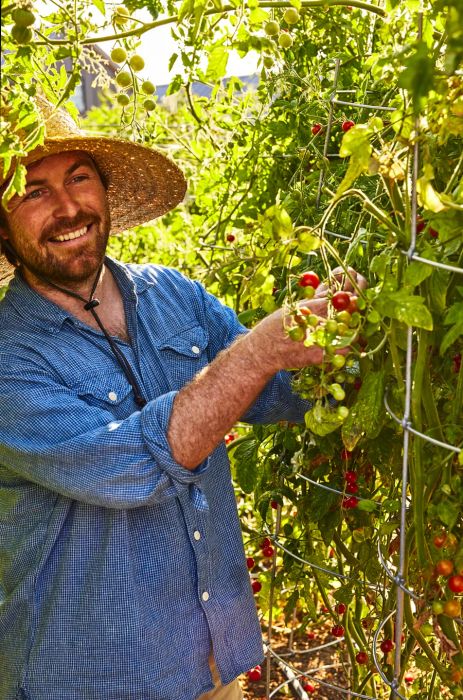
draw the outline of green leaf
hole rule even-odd
[[[178,23],[182,22],[185,18],[190,16],[194,13],[195,7],[195,0],[184,0],[180,7],[178,11]]]
[[[428,47],[424,41],[417,43],[415,51],[411,56],[403,60],[404,69],[399,76],[398,81],[399,87],[404,88],[410,93],[413,103],[413,108],[415,113],[419,112],[421,108],[423,99],[433,87],[434,81],[434,61],[429,54]]]
[[[22,194],[25,192],[26,178],[27,171],[25,166],[18,163],[15,169],[14,174],[3,193],[2,200],[2,206],[7,209],[8,202],[14,194]]]
[[[454,324],[445,334],[441,342],[439,352],[442,357],[451,345],[457,341],[461,337],[463,337],[463,320],[458,321],[460,322]]]
[[[433,267],[430,265],[422,262],[416,261],[412,261],[406,270],[404,280],[405,285],[414,288],[423,282],[427,278],[431,275],[433,271]]]
[[[225,75],[229,56],[228,50],[223,46],[217,46],[209,53],[209,59],[205,77],[207,81],[215,82],[220,79]]]
[[[93,5],[98,9],[103,16],[105,16],[106,12],[106,8],[105,3],[103,0],[92,0]]]
[[[411,295],[405,288],[394,292],[383,292],[375,299],[375,306],[382,315],[394,318],[404,323],[408,326],[413,326],[429,330],[433,330],[433,320],[430,312],[426,305],[423,297]]]
[[[365,172],[368,172],[372,147],[368,139],[373,131],[366,125],[357,125],[344,134],[340,149],[340,157],[346,157],[350,155],[349,164],[346,173],[335,194],[335,199],[350,188],[359,175]]]
[[[438,504],[437,508],[437,512],[438,516],[443,523],[448,526],[450,530],[454,527],[458,519],[460,512],[460,508],[455,504],[446,501]]]
[[[302,252],[307,253],[317,249],[321,246],[321,242],[320,238],[309,231],[305,230],[299,231],[297,229],[298,250]]]
[[[369,513],[373,512],[377,509],[378,505],[375,501],[367,499],[360,499],[357,505],[357,509],[364,512],[369,512]]]
[[[170,57],[168,65],[168,68],[169,72],[171,71],[174,65],[178,58],[178,54],[177,53],[173,53]]]
[[[443,202],[440,196],[432,186],[431,181],[434,177],[433,167],[429,164],[424,165],[424,172],[422,177],[418,178],[417,183],[418,200],[421,206],[430,211],[438,213],[448,208]]]
[[[237,445],[235,449],[231,450],[231,460],[235,469],[235,478],[242,491],[246,493],[251,493],[255,488],[257,481],[257,463],[258,443],[253,436]]]
[[[350,409],[349,413],[343,424],[341,433],[343,442],[347,450],[353,450],[356,445],[362,436],[372,439],[378,435],[382,427],[385,417],[384,398],[385,376],[385,369],[374,372],[368,372],[363,379],[358,395],[357,400]]]
[[[305,417],[305,425],[311,432],[317,435],[322,436],[329,434],[341,426],[343,422],[343,420],[339,418],[336,411],[326,406],[320,401],[316,401],[312,409],[306,412]]]

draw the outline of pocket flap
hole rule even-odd
[[[208,337],[204,329],[200,326],[196,326],[181,331],[181,332],[171,336],[160,344],[159,348],[162,350],[168,349],[192,358],[199,357],[203,352],[207,346],[208,342]]]

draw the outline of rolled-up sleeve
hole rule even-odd
[[[174,461],[167,440],[166,433],[175,392],[170,392],[149,402],[142,411],[136,411],[123,420],[114,420],[114,416],[103,408],[91,406],[66,387],[52,380],[44,371],[35,370],[33,378],[27,376],[27,371],[13,374],[4,373],[0,381],[0,464],[19,476],[72,499],[106,507],[123,509],[152,504],[176,496],[179,491],[200,480],[202,472],[207,468],[207,460],[191,472]]]

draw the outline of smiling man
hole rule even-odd
[[[108,235],[162,215],[182,200],[186,185],[179,169],[161,153],[121,140],[85,136],[61,113],[44,104],[47,132],[45,144],[26,157],[27,181],[25,193],[13,196],[0,218],[1,245],[16,273],[0,306],[0,697],[4,700],[234,700],[242,697],[236,677],[262,660],[261,635],[246,565],[224,438],[238,418],[251,422],[302,421],[307,404],[291,392],[289,374],[283,370],[321,362],[321,349],[290,341],[284,332],[282,312],[275,312],[247,333],[233,313],[196,283],[160,265],[125,265],[105,256]],[[326,299],[319,298],[307,303],[315,313],[326,313]]]

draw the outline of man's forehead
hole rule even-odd
[[[46,156],[26,166],[27,176],[31,176],[44,166],[46,169],[60,167],[71,167],[77,162],[95,167],[94,161],[90,154],[84,151],[68,151]]]

